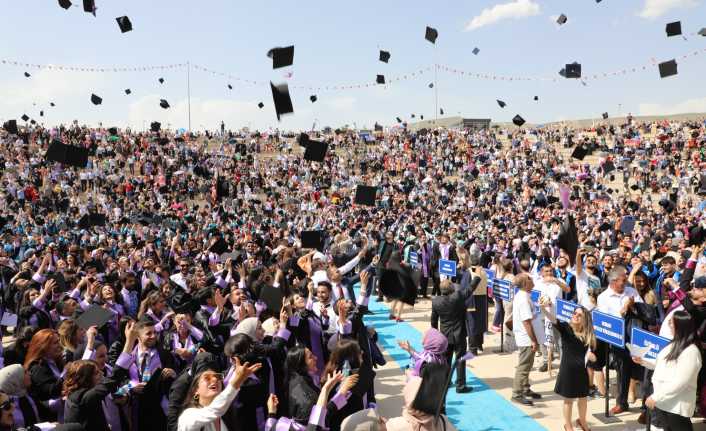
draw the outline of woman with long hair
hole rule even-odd
[[[413,362],[413,366],[410,369],[410,375],[415,376],[420,376],[422,368],[428,363],[437,363],[446,364],[446,353],[448,345],[448,340],[441,332],[433,328],[429,328],[425,333],[422,341],[423,347],[422,352],[416,352],[410,345],[409,341],[398,341],[399,346],[404,350],[408,352]]]
[[[657,409],[657,413],[661,416],[669,431],[688,431],[693,429],[690,418],[694,413],[696,404],[697,382],[697,377],[702,365],[701,355],[697,343],[694,321],[689,313],[680,310],[675,312],[669,323],[672,327],[674,338],[657,356],[657,360],[652,380],[654,390],[652,394],[644,403],[651,409]]]
[[[15,332],[15,339],[12,345],[4,350],[3,353],[4,365],[6,366],[14,364],[23,364],[30,343],[33,336],[36,332],[38,328],[31,326],[25,326]]]
[[[141,303],[138,314],[138,320],[145,316],[145,315],[151,318],[155,324],[155,329],[159,334],[164,330],[169,328],[170,319],[174,313],[167,311],[167,306],[166,297],[159,291],[154,291],[149,293],[145,299]]]
[[[587,362],[596,362],[596,357],[593,352],[596,348],[596,339],[593,329],[591,314],[581,306],[576,306],[569,322],[563,322],[556,318],[551,300],[546,297],[541,297],[540,304],[547,318],[557,330],[560,335],[562,351],[559,372],[556,382],[554,392],[564,398],[563,409],[564,424],[563,428],[567,431],[573,431],[572,418],[572,409],[574,400],[577,400],[579,417],[574,424],[584,431],[590,430],[586,421],[587,403],[587,397],[589,393],[589,380],[587,366]]]
[[[65,364],[74,361],[74,353],[84,337],[85,332],[73,319],[66,319],[61,322],[58,327],[57,330],[59,337],[59,341],[62,348],[62,359]]]
[[[32,383],[30,393],[34,399],[40,401],[40,419],[54,421],[63,417],[63,403],[61,399],[63,383],[62,371],[64,366],[62,358],[62,349],[57,332],[51,329],[42,329],[33,336],[23,366],[30,373]]]
[[[202,372],[194,378],[185,401],[184,411],[179,415],[177,431],[230,431],[222,417],[224,416],[238,394],[243,383],[261,368],[262,364],[251,365],[247,362],[241,365],[240,360],[236,358],[233,376],[225,388],[222,375],[211,370],[207,370]]]
[[[126,326],[126,342],[121,355],[116,363],[111,376],[107,378],[95,360],[80,360],[72,362],[67,366],[65,378],[63,384],[62,394],[66,401],[65,414],[65,422],[79,423],[87,430],[110,431],[103,406],[103,402],[106,397],[117,390],[120,382],[128,376],[127,368],[130,364],[132,357],[132,350],[137,340],[137,332],[132,323]],[[88,347],[96,347],[92,345]]]
[[[197,353],[204,335],[202,331],[191,324],[191,318],[190,314],[177,314],[174,318],[174,328],[165,332],[162,339],[162,343],[165,350],[170,351],[174,357],[176,366],[175,370],[178,373],[190,364]]]
[[[361,369],[365,367],[363,359],[363,353],[357,341],[349,339],[340,339],[333,350],[327,363],[322,375],[327,376],[333,375],[338,371],[345,372],[346,368],[351,373],[361,374]],[[341,423],[346,417],[359,411],[367,408],[370,403],[375,401],[372,398],[372,392],[361,395],[357,394],[351,394],[345,406],[342,406],[337,412],[330,412],[327,416],[327,421],[330,429],[335,430],[340,429]]]

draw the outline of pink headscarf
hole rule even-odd
[[[448,345],[448,340],[441,332],[434,328],[430,328],[426,332],[423,339],[423,344],[424,350],[420,353],[413,355],[414,362],[413,375],[420,376],[422,366],[426,363],[432,362],[437,363],[446,363],[446,353]]]

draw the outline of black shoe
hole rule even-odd
[[[464,386],[462,387],[456,387],[456,393],[462,394],[465,393],[469,393],[473,391],[473,388],[469,386]]]
[[[471,348],[470,351],[474,356],[477,356],[478,354],[478,350],[480,349],[475,348]]]
[[[537,370],[540,372],[547,372],[548,370],[548,365],[549,364],[545,363]]]
[[[510,399],[514,402],[524,405],[529,406],[533,406],[533,401],[524,397],[525,396],[514,396]]]
[[[529,390],[524,393],[524,396],[533,399],[541,399],[542,397],[542,395],[538,393]]]

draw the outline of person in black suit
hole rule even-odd
[[[452,365],[452,358],[455,352],[457,360],[467,353],[466,307],[465,303],[481,280],[475,275],[467,288],[456,290],[450,280],[444,280],[440,287],[442,295],[432,299],[431,327],[438,329],[449,340],[446,354],[448,363]],[[456,393],[466,393],[472,391],[471,387],[466,386],[466,370],[465,361],[458,361],[456,375]]]
[[[450,260],[458,262],[458,257],[455,246],[450,242],[449,235],[445,233],[442,233],[439,238],[439,242],[435,242],[433,246],[431,260],[433,290],[432,292],[432,296],[437,296],[442,294],[440,288],[441,277],[439,271],[439,260],[441,259]],[[457,281],[452,279],[453,282]]]

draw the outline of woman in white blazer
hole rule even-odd
[[[693,430],[690,418],[695,412],[697,388],[697,377],[702,364],[700,352],[696,342],[694,322],[690,315],[684,311],[676,311],[669,323],[672,327],[674,338],[658,355],[654,373],[652,379],[654,390],[653,394],[646,400],[646,405],[652,409],[656,408],[659,414],[663,417],[668,431],[686,431]]]

